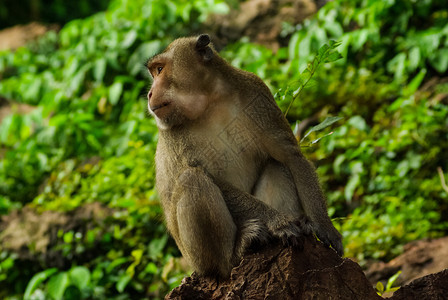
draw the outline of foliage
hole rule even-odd
[[[46,250],[38,250],[30,243],[27,249],[10,249],[3,243],[0,247],[0,298],[16,299],[22,296],[38,299],[99,299],[160,298],[186,274],[178,251],[164,229],[154,183],[153,157],[157,140],[157,130],[153,121],[146,116],[146,102],[138,100],[147,90],[147,81],[141,63],[177,37],[198,32],[209,11],[226,12],[227,5],[219,1],[113,0],[106,12],[68,23],[58,34],[51,33],[33,44],[13,52],[0,52],[0,96],[4,98],[36,107],[30,114],[13,113],[2,120],[0,132],[0,213],[9,217],[16,208],[31,209],[42,213],[52,211],[79,221],[56,226],[48,235],[51,242]],[[443,235],[447,233],[448,195],[440,183],[436,167],[448,172],[448,122],[447,83],[442,78],[448,70],[448,11],[443,0],[411,1],[338,0],[329,2],[312,18],[292,30],[289,44],[275,53],[263,46],[252,44],[245,39],[226,47],[222,53],[233,65],[257,73],[277,94],[277,101],[292,123],[305,120],[312,126],[324,119],[323,125],[311,127],[306,136],[314,147],[302,147],[305,154],[315,163],[328,198],[330,214],[343,235],[346,254],[363,262],[371,258],[388,259],[399,253],[403,244],[414,239]],[[94,218],[81,218],[81,209],[94,204],[101,205]],[[341,51],[343,58],[336,61],[333,50]],[[340,119],[338,128],[325,127]],[[333,63],[320,64],[326,58]],[[340,46],[329,40],[341,41]]]
[[[329,44],[325,44],[319,48],[318,52],[314,59],[307,66],[297,79],[288,86],[285,91],[279,90],[281,91],[275,95],[281,99],[276,99],[277,102],[284,101],[288,101],[289,104],[285,112],[285,116],[287,115],[292,105],[307,85],[312,80],[313,76],[317,71],[320,66],[325,63],[333,62],[341,58],[342,58],[341,54],[335,50],[340,44],[340,42],[336,42],[330,39]]]
[[[57,37],[53,32],[33,47],[21,48],[14,53],[6,53],[0,57],[0,71],[3,77],[0,83],[0,94],[9,99],[39,106],[31,115],[21,116],[14,114],[6,118],[3,122],[0,135],[2,144],[15,151],[8,152],[5,164],[0,166],[0,192],[11,200],[24,203],[32,199],[44,174],[68,157],[87,157],[94,154],[104,157],[124,153],[128,141],[142,139],[145,143],[150,141],[155,131],[145,117],[145,104],[136,102],[148,84],[142,75],[143,68],[141,64],[145,58],[156,53],[175,36],[187,34],[187,28],[195,27],[196,22],[203,19],[212,1],[199,1],[176,4],[169,1],[151,1],[144,6],[145,1],[122,2],[117,0],[111,3],[111,9],[84,20],[75,20],[65,26]],[[159,19],[169,20],[161,23]]]
[[[382,282],[378,282],[376,286],[377,293],[380,297],[381,296],[386,293],[392,293],[399,289],[399,287],[392,287],[399,276],[399,275],[403,272],[399,271],[398,272],[388,279],[388,280],[385,288]]]
[[[149,85],[142,66],[145,59],[161,50],[172,39],[195,30],[210,11],[225,11],[226,6],[218,2],[205,0],[189,1],[112,1],[107,11],[82,20],[75,20],[66,25],[58,34],[50,33],[36,43],[13,52],[0,53],[0,94],[7,99],[36,106],[35,110],[28,115],[12,114],[3,120],[0,130],[0,143],[7,150],[0,164],[0,211],[6,215],[11,209],[28,204],[40,211],[50,210],[69,211],[95,200],[116,211],[102,224],[90,225],[77,231],[60,229],[52,248],[45,250],[74,260],[72,268],[66,261],[62,270],[39,273],[28,283],[26,292],[22,289],[31,278],[28,270],[20,271],[21,258],[13,255],[3,248],[3,262],[8,262],[8,267],[0,270],[5,275],[0,282],[2,297],[11,293],[28,293],[31,297],[74,298],[124,298],[145,296],[160,297],[180,280],[178,264],[172,255],[178,255],[162,224],[154,188],[153,161],[154,149],[157,137],[154,122],[146,117],[146,102],[139,100]],[[76,264],[87,266],[91,278],[82,289],[73,276],[73,270],[78,270]],[[96,258],[89,261],[82,260],[95,250]],[[51,261],[46,261],[43,266],[51,267]]]
[[[445,75],[448,69],[443,60],[436,59],[448,50],[448,11],[441,1],[372,1],[345,0],[328,2],[313,18],[305,21],[292,35],[287,49],[280,50],[276,55],[260,46],[250,46],[244,43],[233,45],[224,55],[236,65],[262,75],[274,91],[284,86],[287,81],[293,86],[321,45],[333,39],[342,41],[338,49],[343,58],[331,64],[323,65],[313,78],[314,83],[307,86],[300,96],[300,102],[294,104],[287,114],[290,121],[320,119],[329,115],[336,115],[345,119],[345,123],[324,139],[316,150],[309,147],[302,149],[316,164],[330,203],[329,211],[343,234],[346,254],[356,258],[363,264],[367,258],[389,259],[401,252],[403,243],[428,236],[436,237],[447,231],[447,193],[443,189],[436,171],[439,166],[446,172],[448,168],[448,157],[446,152],[448,132],[447,113],[448,106],[441,92],[447,84],[429,78]],[[278,103],[285,112],[291,100],[278,97]],[[312,140],[321,139],[315,134],[310,134]],[[428,80],[426,90],[418,92]]]
[[[53,23],[64,24],[71,20],[85,17],[97,12],[105,9],[110,1],[108,0],[83,0],[73,1],[47,0],[43,1],[39,0],[26,1],[22,0],[3,0],[0,4],[0,28],[12,26],[19,24],[28,23],[30,20],[45,23]]]

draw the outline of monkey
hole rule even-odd
[[[244,253],[254,244],[265,244],[274,239],[300,247],[305,235],[314,234],[328,247],[332,247],[339,255],[343,256],[342,238],[331,222],[327,212],[326,201],[314,168],[301,152],[296,139],[287,120],[276,103],[269,89],[261,79],[252,73],[235,68],[219,55],[206,33],[196,37],[185,37],[174,40],[164,51],[148,60],[146,66],[153,81],[147,96],[149,113],[154,116],[159,130],[157,147],[155,156],[156,186],[164,213],[167,228],[184,256],[198,274],[228,278],[233,267],[239,263]]]

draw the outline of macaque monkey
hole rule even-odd
[[[301,152],[289,124],[276,104],[270,91],[260,78],[253,74],[233,67],[218,55],[212,46],[208,34],[199,37],[181,38],[174,41],[161,53],[150,59],[146,66],[154,80],[148,95],[148,109],[155,118],[159,129],[159,138],[156,154],[156,185],[164,212],[167,226],[183,255],[199,274],[228,277],[233,266],[238,264],[244,252],[252,243],[263,244],[275,238],[285,243],[300,246],[304,235],[314,233],[325,245],[333,247],[340,256],[343,252],[341,237],[328,216],[325,199],[314,168]]]

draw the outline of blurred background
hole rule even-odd
[[[157,129],[146,108],[146,94],[151,83],[142,64],[177,37],[209,32],[222,55],[235,66],[256,73],[278,96],[301,79],[300,74],[318,53],[320,47],[331,40],[340,41],[339,51],[343,58],[320,66],[288,113],[288,119],[299,137],[329,116],[343,118],[324,130],[311,133],[301,145],[303,153],[315,164],[328,199],[329,214],[344,238],[345,255],[361,264],[372,283],[386,281],[402,269],[396,285],[448,267],[448,258],[440,253],[448,251],[448,8],[446,0],[334,0],[227,0],[98,0],[94,1],[2,0],[0,7],[0,299],[160,299],[191,272],[166,231],[154,184],[154,153],[157,141]],[[285,112],[292,99],[277,96],[279,106]]]

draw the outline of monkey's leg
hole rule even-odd
[[[288,168],[287,168],[275,160],[270,160],[262,170],[252,193],[256,198],[273,207],[279,211],[294,217],[298,217],[303,214],[303,209],[300,204],[299,200],[292,176]]]
[[[254,196],[275,209],[300,221],[301,231],[307,235],[312,233],[312,227],[307,218],[300,203],[292,176],[288,168],[275,160],[271,160],[266,165],[262,171],[253,191]]]
[[[177,222],[177,229],[178,235],[176,240],[182,253],[192,265],[195,270],[202,274],[218,274],[223,277],[228,277],[234,262],[234,247],[237,229],[220,191],[212,181],[204,172],[197,168],[189,168],[181,174],[178,180],[172,196],[172,201],[177,201],[175,218]]]
[[[303,209],[305,214],[311,222],[315,233],[324,244],[331,245],[341,256],[343,253],[343,248],[340,234],[334,227],[328,215],[325,198],[320,186],[316,172],[311,164],[303,155],[300,151],[298,144],[291,130],[288,122],[276,104],[272,97],[265,97],[260,94],[246,109],[245,112],[253,122],[254,126],[253,128],[262,144],[265,150],[272,158],[288,168],[292,176],[297,193],[299,197],[300,204]]]
[[[271,236],[281,240],[285,244],[291,244],[301,246],[303,235],[307,233],[303,229],[304,227],[299,224],[301,220],[288,214],[284,214],[251,195],[218,178],[212,178],[221,191],[228,208],[239,229],[239,237],[236,244],[236,253],[243,253],[246,248],[254,241],[263,242],[267,241]]]
[[[343,254],[342,240],[339,232],[334,227],[328,215],[325,198],[320,186],[316,171],[310,162],[303,156],[298,147],[297,142],[291,132],[291,137],[286,136],[286,133],[275,135],[268,135],[264,140],[264,144],[269,153],[272,157],[288,167],[293,179],[301,205],[306,215],[312,223],[313,230],[319,238],[325,245],[333,247],[339,255]]]

